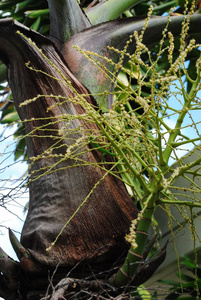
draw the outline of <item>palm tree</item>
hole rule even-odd
[[[64,294],[65,289],[61,290],[63,278],[70,272],[65,282],[65,288],[74,289],[72,282],[79,288],[90,285],[92,290],[102,289],[105,283],[119,288],[113,293],[121,293],[120,286],[126,286],[130,281],[138,286],[148,278],[142,278],[143,268],[140,274],[138,268],[141,261],[153,212],[153,207],[148,207],[138,234],[141,245],[136,251],[129,250],[129,246],[124,237],[129,231],[131,221],[137,218],[139,212],[119,176],[114,176],[118,166],[112,153],[106,153],[103,158],[102,147],[94,147],[93,142],[95,136],[99,137],[101,129],[93,118],[87,120],[81,117],[90,107],[101,116],[111,108],[115,79],[120,69],[128,60],[128,56],[122,57],[125,46],[134,30],[139,33],[144,29],[144,20],[133,18],[109,21],[118,17],[120,13],[142,1],[125,1],[126,5],[122,7],[121,1],[115,4],[117,11],[106,6],[111,5],[112,1],[101,2],[88,10],[88,18],[76,0],[63,1],[49,0],[50,20],[50,36],[46,37],[10,18],[0,19],[0,57],[8,72],[8,81],[11,88],[16,109],[24,125],[29,165],[29,209],[22,232],[20,243],[10,230],[10,239],[20,261],[16,263],[1,250],[0,268],[1,272],[0,283],[1,283],[0,294],[6,299],[37,299],[45,297],[50,278],[53,286],[59,282],[58,291]],[[152,45],[160,41],[168,20],[162,17],[150,19],[142,41],[147,45]],[[201,15],[196,14],[191,17],[189,34],[200,36]],[[169,27],[176,37],[180,33],[184,16],[172,17]],[[154,263],[149,265],[149,274],[153,273],[164,259],[165,247]],[[136,43],[130,42],[126,50],[130,55],[135,51]],[[84,52],[98,55],[94,63]],[[138,263],[129,270],[129,263],[134,260]],[[89,280],[78,284],[78,280],[87,276]],[[68,156],[69,152],[73,153],[75,160]],[[60,299],[55,291],[53,299]],[[110,13],[105,19],[105,8]],[[126,264],[121,268],[127,253]],[[121,66],[115,68],[119,61]],[[101,15],[100,22],[96,17]],[[98,277],[99,283],[93,280]],[[82,142],[82,148],[77,141]]]

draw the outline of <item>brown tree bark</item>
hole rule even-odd
[[[100,161],[100,154],[96,151],[91,151],[80,154],[79,158],[92,164],[91,166],[73,166],[74,162],[70,159],[62,160],[56,156],[65,153],[71,143],[68,138],[61,137],[59,132],[65,125],[65,120],[60,121],[59,116],[66,114],[76,115],[84,112],[83,107],[70,101],[61,104],[62,100],[50,95],[59,95],[67,97],[75,97],[75,93],[64,81],[59,72],[65,75],[79,94],[87,94],[87,90],[72,74],[69,70],[65,60],[50,40],[10,19],[0,21],[0,57],[7,66],[8,70],[8,79],[13,93],[14,103],[19,114],[24,123],[26,129],[28,154],[30,165],[30,175],[35,170],[35,175],[31,175],[29,184],[30,196],[29,211],[22,231],[21,242],[28,252],[28,258],[22,254],[19,269],[20,274],[27,274],[18,278],[29,278],[20,287],[25,293],[24,299],[28,299],[27,289],[34,290],[37,280],[33,276],[40,276],[42,271],[47,279],[47,270],[53,270],[58,266],[58,280],[62,277],[64,272],[78,263],[80,271],[87,262],[95,268],[104,263],[110,265],[127,249],[124,237],[130,226],[130,221],[136,217],[137,211],[122,182],[109,174],[101,181],[106,172],[93,165]],[[89,198],[62,233],[55,245],[50,252],[45,251],[56,238],[62,228],[99,180],[100,182]],[[84,124],[79,120],[74,119],[67,128],[75,128],[76,132],[72,139],[82,136],[82,129],[78,133],[77,128],[83,128],[94,131],[99,129],[93,124]],[[32,42],[36,44],[50,61],[59,69],[58,73],[37,49]],[[53,152],[54,156],[47,156],[43,154],[54,145],[55,141],[59,141]],[[19,105],[26,100],[35,97],[40,94],[44,96],[23,106]],[[30,69],[25,65],[29,60],[31,67],[42,72],[36,72]],[[44,170],[53,165],[52,171],[44,175]],[[33,41],[31,42],[17,32],[18,30]],[[93,99],[86,96],[88,102],[93,104]],[[41,157],[33,162],[30,158]],[[45,284],[41,289],[47,288]],[[54,80],[54,76],[60,80]],[[38,178],[34,179],[37,174]]]

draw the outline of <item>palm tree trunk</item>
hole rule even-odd
[[[59,119],[66,114],[75,115],[84,113],[84,108],[67,100],[62,104],[63,99],[53,96],[60,95],[64,97],[75,97],[75,92],[79,94],[86,94],[87,102],[92,103],[92,99],[87,95],[87,91],[69,71],[63,58],[50,40],[26,28],[18,23],[9,19],[0,21],[0,48],[1,58],[8,67],[8,76],[16,108],[25,125],[29,163],[29,181],[30,199],[29,209],[22,233],[21,240],[22,245],[26,248],[36,264],[30,267],[29,261],[21,261],[21,269],[26,272],[37,272],[41,270],[38,264],[54,270],[55,266],[70,267],[78,263],[100,264],[104,262],[111,264],[118,258],[127,247],[124,237],[129,228],[131,220],[136,217],[137,211],[122,182],[96,166],[102,156],[96,151],[91,151],[87,145],[84,153],[79,153],[79,159],[89,163],[88,167],[76,164],[72,159],[62,159],[72,141],[83,135],[82,128],[93,131],[98,129],[93,123],[85,124],[76,118],[68,124],[67,130],[75,129],[75,134],[69,137],[61,136],[60,132],[65,126],[64,118]],[[65,229],[49,252],[45,251],[56,238],[67,221],[88,196],[88,199]],[[38,95],[43,95],[36,100],[21,106],[24,101],[35,97]],[[75,91],[63,80],[60,72],[71,82]],[[42,71],[34,71],[25,65],[29,60],[31,68]],[[56,142],[52,155],[48,155],[49,151]],[[51,172],[46,172],[51,165]],[[97,185],[90,196],[90,191]],[[33,43],[42,51],[41,53]],[[54,68],[49,61],[54,63]],[[104,167],[109,170],[109,165]],[[20,31],[24,35],[15,32]],[[27,40],[25,36],[32,40]]]

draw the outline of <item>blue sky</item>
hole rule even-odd
[[[13,139],[12,132],[14,131],[14,127],[13,129],[7,129],[3,137],[0,137],[0,199],[2,199],[5,204],[5,207],[0,206],[0,245],[7,254],[15,258],[15,255],[10,244],[8,236],[8,225],[15,233],[19,239],[25,216],[23,209],[28,200],[28,191],[24,192],[18,187],[19,183],[19,177],[25,173],[27,167],[26,163],[18,162],[14,162],[13,150],[15,149],[15,143]],[[0,133],[4,130],[4,126],[0,124]]]

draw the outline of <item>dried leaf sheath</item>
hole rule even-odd
[[[70,160],[64,160],[58,163],[58,157],[42,157],[31,164],[30,172],[37,170],[38,179],[30,182],[30,207],[22,233],[21,243],[29,250],[36,260],[54,267],[60,261],[61,265],[70,266],[85,258],[93,262],[105,261],[113,259],[120,254],[125,247],[124,235],[128,231],[131,219],[135,218],[136,210],[122,183],[111,175],[107,175],[100,183],[84,205],[66,228],[56,244],[48,254],[45,249],[52,243],[72,214],[85,198],[94,186],[105,173],[95,166],[80,166],[69,168],[74,162]],[[9,82],[12,89],[16,107],[22,120],[34,119],[25,123],[27,138],[28,154],[29,158],[40,156],[56,142],[52,137],[65,125],[64,121],[58,122],[57,116],[65,114],[75,115],[83,112],[83,108],[70,102],[66,102],[62,105],[55,105],[59,99],[50,96],[42,97],[23,106],[18,106],[24,101],[40,95],[59,95],[71,97],[75,96],[72,90],[62,80],[58,81],[50,77],[62,78],[35,47],[22,36],[15,32],[19,30],[32,40],[65,76],[70,79],[74,87],[79,94],[87,93],[86,89],[78,82],[68,70],[65,63],[49,40],[23,27],[19,23],[9,20],[1,22],[0,29],[0,49],[3,58],[9,69]],[[95,165],[98,160],[98,153],[88,152],[79,157]],[[53,154],[63,154],[67,149],[67,140],[61,139]],[[40,169],[55,164],[62,170],[39,177],[44,171]],[[74,120],[69,124],[69,128],[78,128],[82,125],[80,120]],[[48,76],[40,72],[35,72],[24,66],[29,60],[31,67],[49,74]],[[94,131],[96,125],[86,125]],[[76,133],[74,140],[82,133]],[[48,118],[46,125],[43,118]],[[41,131],[40,126],[43,126]]]

